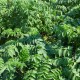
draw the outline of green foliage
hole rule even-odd
[[[0,80],[80,80],[80,0],[0,0]]]
[[[27,61],[27,60],[29,56],[29,52],[27,48],[26,49],[24,45],[23,49],[20,50],[19,57],[20,61],[24,62]]]

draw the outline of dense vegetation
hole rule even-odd
[[[80,80],[80,0],[0,0],[0,80]]]

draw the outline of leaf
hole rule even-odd
[[[80,63],[80,57],[79,57],[76,62],[79,63]]]
[[[61,47],[58,52],[59,52],[59,56],[60,58],[63,54],[63,51]]]
[[[6,69],[6,65],[5,67],[4,62],[2,58],[0,58],[0,76]]]

